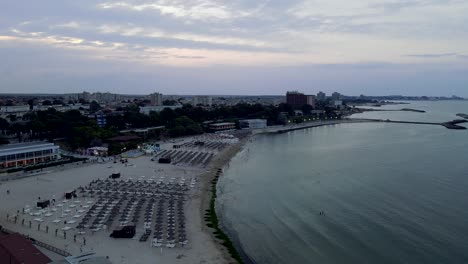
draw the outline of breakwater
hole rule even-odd
[[[407,124],[428,125],[442,126],[448,129],[462,130],[466,130],[467,128],[463,126],[457,125],[459,124],[468,122],[468,120],[456,120],[445,122],[440,123],[436,122],[428,122],[408,121],[404,121],[384,119],[360,119],[346,118],[348,119],[328,120],[330,121],[325,120],[317,121],[310,122],[298,125],[277,126],[255,131],[253,132],[257,134],[266,133],[285,133],[293,131],[317,127],[333,125],[347,123],[361,123],[378,122]]]
[[[446,127],[448,129],[465,130],[468,128],[458,125],[459,124],[468,122],[468,120],[456,120],[445,122],[440,123],[434,122],[424,122],[408,121],[388,120],[390,119],[385,120],[373,119],[369,119],[369,121],[376,122],[396,123],[405,124],[410,124],[429,125],[433,125]]]

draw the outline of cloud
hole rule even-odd
[[[6,55],[5,48],[13,54],[22,54],[21,60],[9,55],[9,63],[2,66],[5,71],[13,71],[10,61],[24,63],[13,69],[23,73],[24,80],[30,76],[28,72],[57,73],[62,69],[79,74],[89,68],[101,73],[102,64],[111,69],[122,67],[132,71],[147,71],[167,67],[188,72],[203,68],[209,68],[213,75],[219,74],[218,67],[236,68],[231,78],[227,69],[225,77],[237,85],[236,78],[266,69],[263,78],[297,74],[297,78],[307,84],[306,75],[317,68],[310,69],[307,65],[320,65],[320,76],[336,76],[336,69],[328,65],[350,65],[350,69],[366,71],[386,71],[387,68],[369,62],[379,62],[402,68],[391,77],[396,78],[412,70],[404,65],[444,65],[437,69],[454,69],[466,66],[468,50],[468,2],[463,0],[303,0],[278,1],[216,0],[128,0],[44,1],[23,0],[19,1],[5,1],[0,10],[0,52]],[[285,86],[295,85],[302,87],[300,82],[289,78],[287,82],[278,82]],[[224,87],[221,77],[213,87]],[[116,77],[109,71],[109,78]],[[101,65],[99,69],[89,65]],[[466,79],[459,78],[459,84]],[[348,71],[340,71],[341,76]],[[271,69],[286,69],[275,71]]]
[[[454,57],[460,55],[456,53],[441,53],[437,54],[411,54],[405,55],[409,57],[424,58],[437,58],[450,57]]]
[[[138,3],[127,2],[123,1],[119,2],[107,2],[99,4],[97,8],[106,9],[119,9],[142,12],[145,11],[158,11],[160,14],[172,16],[178,18],[186,18],[192,20],[224,20],[233,18],[235,15],[239,15],[241,13],[234,13],[226,6],[214,1],[203,0],[201,1],[157,1]]]
[[[49,35],[42,32],[24,32],[17,29],[12,29],[11,32],[16,35],[12,36],[0,36],[0,40],[12,43],[16,42],[34,45],[40,44],[57,48],[80,51],[88,51],[87,57],[96,60],[108,59],[125,60],[133,62],[140,62],[149,64],[178,66],[187,67],[197,67],[214,65],[218,64],[231,65],[263,65],[276,64],[287,65],[307,62],[307,58],[304,58],[299,55],[293,55],[285,53],[258,52],[246,51],[217,50],[186,48],[171,48],[147,45],[122,43],[123,42],[106,42],[98,40],[89,39],[58,35]],[[291,56],[295,56],[297,58],[292,60]]]
[[[54,25],[53,24],[52,28],[61,28],[76,29],[80,28],[80,24],[78,22],[74,21],[70,21],[70,22],[62,24]]]
[[[117,25],[102,25],[98,26],[92,26],[91,28],[100,30],[98,31],[105,34],[116,34],[129,37],[163,38],[187,41],[200,42],[215,44],[234,46],[261,47],[266,47],[264,48],[272,47],[272,45],[263,41],[252,39],[241,38],[226,36],[207,35],[179,32],[170,33],[158,28],[137,27]]]

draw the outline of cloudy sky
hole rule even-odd
[[[468,0],[259,0],[123,0],[119,1],[101,0],[3,0],[0,6],[0,92],[22,92],[63,93],[86,91],[106,91],[130,94],[145,94],[156,91],[168,94],[282,94],[288,90],[300,90],[308,93],[340,91],[345,94],[459,95],[468,97]]]

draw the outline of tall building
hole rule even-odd
[[[301,107],[306,104],[307,104],[307,96],[302,93],[300,93],[296,91],[290,91],[286,93],[286,103],[294,107]]]
[[[320,91],[317,95],[317,97],[316,97],[318,101],[325,101],[326,97],[326,94],[324,92]]]
[[[163,103],[162,94],[160,93],[152,93],[154,94],[150,94],[151,104],[151,106],[158,106],[163,105]]]
[[[307,95],[307,104],[313,107],[317,106],[316,105],[316,96],[314,95]]]

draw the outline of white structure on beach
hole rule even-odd
[[[0,168],[12,168],[25,166],[60,159],[59,151],[59,147],[52,143],[44,142],[30,142],[26,143],[9,144],[0,147]]]
[[[265,119],[249,119],[245,120],[239,120],[240,128],[245,129],[259,129],[266,128],[267,126],[267,120]]]
[[[211,124],[209,126],[210,130],[214,131],[215,132],[227,130],[234,130],[235,128],[235,123],[231,122],[225,122],[221,123],[217,123]]]

